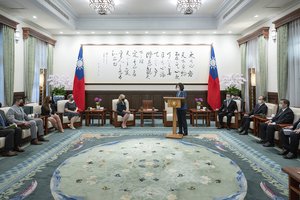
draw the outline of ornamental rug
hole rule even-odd
[[[213,129],[190,129],[189,135],[182,140],[165,139],[164,135],[170,131],[165,128],[133,128],[122,130],[111,128],[82,128],[81,130],[69,131],[61,135],[55,133],[49,136],[50,143],[21,162],[0,174],[0,183],[1,199],[107,199],[111,200],[118,199],[126,200],[131,199],[181,199],[185,200],[192,199],[287,199],[287,177],[281,170],[280,165],[240,139],[230,132]]]

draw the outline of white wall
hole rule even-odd
[[[135,43],[148,44],[152,43],[161,44],[166,44],[170,43],[175,44],[181,44],[185,43],[190,44],[198,44],[203,43],[208,44],[213,43],[215,50],[220,79],[225,75],[231,73],[240,73],[240,53],[237,41],[238,36],[232,35],[180,35],[176,36],[172,35],[111,35],[80,36],[58,35],[54,37],[57,41],[54,51],[54,74],[61,74],[69,76],[73,80],[74,76],[78,53],[81,44],[122,44],[137,44]],[[163,86],[147,85],[142,87],[138,85],[126,86],[119,86],[103,85],[101,86],[87,86],[86,90],[120,90],[124,89],[129,90],[169,90],[174,89],[174,86]],[[208,86],[187,86],[186,90],[206,90]],[[207,66],[207,70],[209,70],[209,66]]]

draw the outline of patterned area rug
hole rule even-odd
[[[84,199],[91,200],[97,198],[115,200],[145,199],[174,200],[179,199],[192,200],[200,198],[204,200],[215,199],[245,199],[247,188],[247,183],[244,175],[240,168],[233,161],[219,153],[208,148],[179,140],[162,139],[154,138],[149,138],[145,139],[136,139],[117,141],[97,146],[83,151],[68,159],[57,168],[51,180],[51,190],[55,199]]]
[[[250,146],[246,143],[236,137],[233,132],[219,131],[213,128],[189,128],[189,136],[181,140],[166,140],[163,135],[170,132],[168,128],[159,127],[151,128],[141,128],[137,127],[125,130],[117,129],[111,127],[99,128],[85,128],[75,131],[67,130],[64,135],[56,134],[50,135],[50,143],[40,148],[29,146],[26,150],[24,158],[15,157],[16,161],[9,165],[10,160],[1,159],[0,190],[0,199],[30,199],[34,200],[47,199],[88,199],[89,195],[82,185],[95,189],[91,192],[98,195],[92,199],[110,200],[115,199],[174,199],[178,200],[195,199],[225,199],[242,199],[247,191],[245,198],[250,200],[287,199],[287,176],[281,170],[281,166],[260,150]],[[139,198],[141,191],[145,192],[143,198]],[[244,176],[247,181],[247,186],[244,180]],[[115,196],[110,196],[113,192]],[[69,189],[66,184],[70,185]],[[197,196],[201,193],[201,197]]]

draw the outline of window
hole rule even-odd
[[[1,101],[2,105],[5,105],[4,98],[4,74],[3,57],[3,34],[2,27],[4,26],[0,25],[0,103]]]

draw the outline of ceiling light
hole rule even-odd
[[[129,34],[128,30],[127,32],[126,30],[126,34]]]
[[[80,34],[80,32],[75,32],[78,34]]]
[[[37,19],[37,16],[33,16],[34,19]]]
[[[202,3],[201,0],[177,0],[177,10],[182,13],[186,15],[190,15],[194,12],[200,9]]]
[[[150,32],[146,31],[145,30],[145,34],[148,34]]]
[[[112,13],[114,10],[115,5],[114,0],[89,0],[90,4],[89,4],[91,8],[95,10],[98,14],[102,15],[106,15]]]
[[[166,34],[166,32],[161,32],[164,34]]]
[[[182,32],[177,32],[180,34],[182,34]]]
[[[111,34],[113,32],[108,32],[108,34]]]
[[[212,33],[216,34],[218,32],[215,31]]]
[[[233,31],[228,31],[229,34],[233,33],[231,32]]]
[[[91,32],[91,34],[95,34],[95,32]]]
[[[61,32],[58,33],[63,34],[62,30]]]
[[[255,15],[254,18],[260,17],[259,16],[259,15]]]
[[[195,33],[200,34],[199,30],[198,32]]]

